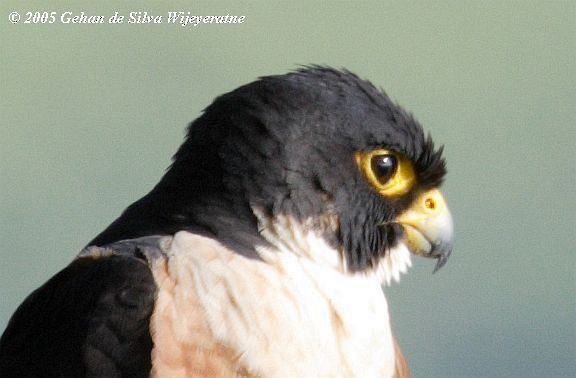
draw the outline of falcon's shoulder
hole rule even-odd
[[[56,375],[77,376],[148,376],[151,366],[152,341],[149,329],[150,317],[153,311],[156,286],[146,257],[142,252],[138,241],[119,242],[107,248],[91,247],[84,251],[68,266],[31,294],[20,306],[10,321],[0,341],[0,376],[52,376]]]

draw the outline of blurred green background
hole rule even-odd
[[[0,8],[0,250],[0,332],[24,296],[66,265],[90,239],[110,223],[126,206],[147,192],[159,179],[184,135],[184,128],[216,96],[263,75],[283,73],[308,63],[345,67],[383,87],[391,97],[410,110],[445,148],[449,171],[444,190],[455,218],[456,244],[451,260],[438,274],[432,275],[433,262],[419,259],[400,283],[387,288],[395,330],[415,377],[545,377],[576,376],[576,34],[576,3],[568,1],[308,2],[158,2],[92,2],[2,1]],[[174,9],[205,15],[220,14],[246,15],[243,25],[200,25],[196,28],[173,25],[36,25],[8,22],[9,13],[39,10],[107,15],[140,11],[161,16]]]

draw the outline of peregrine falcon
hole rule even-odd
[[[446,172],[441,148],[436,148],[417,121],[380,90],[346,70],[312,65],[284,75],[264,77],[216,98],[189,127],[185,139],[161,180],[147,195],[130,205],[112,224],[92,240],[70,264],[33,293],[18,307],[0,341],[0,377],[46,376],[271,377],[407,377],[409,369],[391,330],[388,305],[382,288],[410,268],[412,254],[436,258],[436,270],[444,265],[451,251],[453,229],[451,215],[439,189]]]

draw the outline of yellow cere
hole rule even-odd
[[[416,181],[416,177],[412,163],[405,155],[386,149],[377,149],[370,151],[362,151],[355,154],[356,161],[360,169],[370,184],[382,195],[391,197],[405,194],[412,188]],[[397,165],[393,175],[385,182],[380,181],[373,170],[372,161],[374,158],[387,155],[392,156],[396,159]]]

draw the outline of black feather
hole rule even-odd
[[[146,264],[131,256],[112,256],[101,259],[83,258],[77,259],[29,296],[20,306],[12,318],[0,340],[0,377],[80,377],[84,376],[117,377],[121,376],[140,377],[148,376],[151,368],[151,355],[152,341],[149,330],[149,321],[152,313],[156,288],[153,277]]]
[[[183,229],[210,235],[247,255],[254,256],[254,245],[267,243],[260,236],[257,219],[253,212],[254,207],[271,217],[282,215],[289,216],[301,221],[326,217],[328,208],[336,212],[340,228],[336,230],[320,230],[331,244],[343,253],[351,270],[360,270],[373,265],[395,239],[395,231],[379,225],[391,219],[409,204],[417,191],[439,185],[446,172],[441,148],[435,151],[431,137],[425,137],[422,127],[412,116],[390,100],[385,93],[352,73],[319,66],[309,66],[283,76],[267,76],[219,97],[189,126],[186,139],[175,155],[173,163],[159,184],[146,196],[132,205],[106,230],[91,242],[100,245],[124,239],[156,234],[172,234]],[[404,154],[414,162],[419,183],[414,191],[399,199],[385,199],[371,189],[358,170],[353,157],[355,152],[373,148],[389,148]]]

